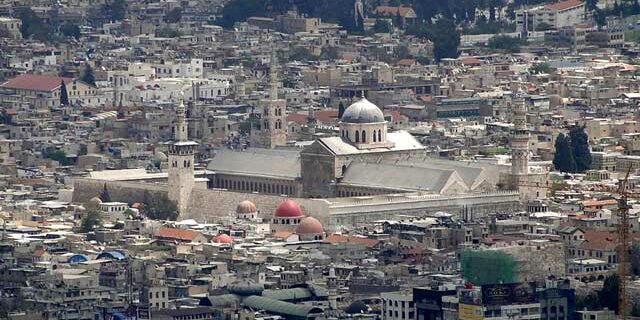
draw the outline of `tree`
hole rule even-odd
[[[540,22],[542,23],[537,24],[535,30],[538,31],[547,31],[553,29],[553,26],[545,22]]]
[[[126,14],[126,0],[113,0],[107,2],[103,7],[103,11],[107,19],[111,21],[118,21],[124,19]]]
[[[104,185],[103,183],[103,188],[99,196],[102,202],[110,202],[112,201],[109,193],[108,192],[106,182]]]
[[[633,274],[637,276],[640,276],[640,244],[635,243],[630,249],[629,257],[631,268],[632,275]]]
[[[85,233],[93,231],[95,228],[101,226],[102,222],[101,221],[101,217],[100,212],[94,209],[88,211],[86,215],[82,218],[81,223],[81,227],[80,225],[81,232]]]
[[[536,63],[531,66],[528,71],[532,74],[540,74],[542,73],[547,74],[551,73],[551,68],[549,64],[544,62],[542,63]]]
[[[434,58],[438,61],[444,58],[458,58],[458,47],[460,43],[460,33],[457,29],[455,23],[449,19],[439,19],[434,26],[430,37],[434,45],[433,53],[434,51]]]
[[[144,194],[143,205],[140,212],[150,219],[161,220],[175,220],[178,216],[178,209],[176,203],[170,200],[166,194],[161,193],[157,193],[151,194],[149,191],[145,190]]]
[[[618,289],[620,280],[618,274],[613,274],[613,275],[606,277],[602,288],[598,293],[598,299],[601,306],[614,310],[617,314],[618,310]]]
[[[589,147],[588,136],[584,130],[584,127],[575,125],[571,127],[569,134],[571,146],[577,172],[584,172],[590,169],[592,163],[592,159]]]
[[[19,18],[22,24],[20,30],[22,34],[22,37],[26,39],[31,38],[38,40],[45,41],[51,40],[51,29],[49,25],[44,23],[40,17],[29,7],[21,7],[16,10]]]
[[[345,107],[342,101],[340,101],[338,108],[338,119],[341,119],[345,111]]]
[[[555,145],[555,154],[553,159],[553,163],[556,170],[563,172],[574,172],[576,167],[575,162],[569,140],[563,133],[560,133],[556,140]]]
[[[68,96],[66,85],[64,81],[65,80],[61,80],[60,95],[60,105],[63,106],[67,106],[69,105],[69,101]]]
[[[597,8],[597,4],[598,0],[586,0],[585,3],[586,9],[590,11],[596,10]]]
[[[86,64],[85,67],[84,71],[80,80],[92,86],[95,86],[95,78],[93,72],[93,70],[89,64]]]
[[[166,27],[159,29],[156,31],[156,35],[159,37],[164,38],[175,38],[181,36],[181,33],[177,30],[173,29],[169,27]]]
[[[56,161],[61,165],[65,166],[72,165],[73,161],[67,157],[65,152],[62,150],[57,149],[53,147],[51,147],[46,150],[45,157],[46,158]]]
[[[176,23],[180,21],[181,21],[182,15],[182,9],[178,7],[177,7],[167,12],[167,13],[164,18],[164,21],[168,23]]]
[[[333,60],[338,59],[339,56],[337,47],[331,46],[323,46],[321,50],[320,59],[325,60]]]
[[[386,20],[382,19],[376,19],[373,29],[374,33],[387,33],[391,32],[391,27],[389,23]]]
[[[72,37],[76,39],[80,38],[80,29],[78,25],[70,23],[65,23],[60,26],[60,33],[66,37]]]
[[[289,54],[289,60],[304,61],[317,60],[317,57],[313,56],[309,50],[308,48],[301,46],[297,46],[290,49]]]
[[[520,52],[520,46],[521,40],[517,38],[504,35],[496,35],[489,40],[488,45],[490,48],[504,50],[510,53],[515,53]]]

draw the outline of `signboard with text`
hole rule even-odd
[[[482,285],[481,287],[483,304],[488,305],[503,305],[523,303],[533,303],[537,301],[535,283],[510,283],[508,284],[502,284]]]
[[[459,305],[459,309],[458,318],[461,320],[481,320],[484,318],[482,308],[482,306],[476,305],[472,305],[460,303]]]

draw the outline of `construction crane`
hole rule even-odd
[[[630,193],[628,190],[628,179],[632,169],[631,164],[627,169],[623,178],[618,180],[617,189],[605,188],[599,191],[609,192],[617,195],[618,208],[617,213],[619,220],[617,228],[618,234],[617,248],[618,258],[618,276],[619,280],[618,291],[618,319],[626,319],[629,305],[628,304],[627,275],[628,277],[629,249],[629,241],[630,237],[629,230],[629,208],[628,201],[630,194],[635,198],[640,198],[640,193]],[[551,189],[551,186],[527,185],[520,185],[518,186],[536,188]]]
[[[618,275],[619,279],[618,294],[618,304],[619,310],[618,314],[620,319],[625,319],[627,315],[628,303],[627,280],[628,271],[629,233],[629,211],[628,198],[629,194],[627,190],[628,184],[628,179],[632,166],[630,165],[623,179],[619,179],[618,184],[618,192],[619,197],[618,202],[618,214],[619,218],[618,229]]]

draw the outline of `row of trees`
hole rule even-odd
[[[166,194],[153,194],[148,191],[145,191],[143,196],[142,205],[139,211],[142,215],[155,220],[164,220],[175,221],[178,216],[178,210],[175,202],[171,201]],[[85,233],[93,231],[97,228],[101,227],[103,223],[100,211],[95,207],[90,207],[86,214],[82,219],[80,225],[80,230]],[[102,202],[111,202],[112,200],[107,188],[106,184],[105,184],[99,196]],[[133,215],[133,211],[129,210],[129,215]]]
[[[568,136],[566,136],[562,133],[560,133],[555,142],[555,153],[553,161],[555,169],[562,172],[573,173],[577,172],[582,173],[591,168],[592,159],[588,143],[588,137],[583,127],[575,125],[570,128]]]

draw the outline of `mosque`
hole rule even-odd
[[[103,186],[108,187],[111,195],[116,201],[131,202],[140,201],[141,192],[166,192],[178,205],[181,217],[207,220],[214,217],[227,215],[243,200],[259,201],[266,214],[276,212],[272,222],[272,231],[322,230],[326,227],[351,226],[408,214],[423,215],[430,212],[445,211],[467,218],[520,208],[520,181],[527,181],[526,161],[527,143],[515,148],[518,153],[516,171],[496,166],[436,159],[426,156],[425,147],[406,131],[389,132],[383,112],[363,96],[347,108],[339,121],[338,136],[317,138],[301,150],[285,146],[281,122],[287,108],[277,97],[277,90],[272,87],[270,99],[261,105],[262,126],[253,128],[252,137],[258,137],[261,147],[239,151],[220,149],[204,170],[194,171],[194,154],[196,143],[187,139],[184,103],[177,108],[176,139],[169,144],[168,173],[150,174],[140,170],[134,172],[123,170],[92,172],[90,178],[80,178],[74,181],[74,201],[83,201],[95,196]],[[261,219],[255,207],[248,202],[237,208],[245,219]],[[511,191],[499,191],[497,186],[504,175],[520,177],[511,184]],[[320,238],[322,232],[307,232],[303,238]],[[302,215],[300,205],[308,212],[307,216]],[[523,138],[523,129],[519,128],[518,135]],[[294,204],[283,200],[295,199]]]
[[[420,191],[425,193],[449,195],[473,192],[495,191],[501,169],[490,166],[435,159],[426,156],[425,147],[406,131],[388,132],[387,123],[381,110],[365,98],[361,98],[346,109],[339,123],[339,136],[319,138],[301,150],[252,148],[244,151],[220,150],[207,166],[209,187],[235,191],[309,198],[321,198],[366,196]]]

